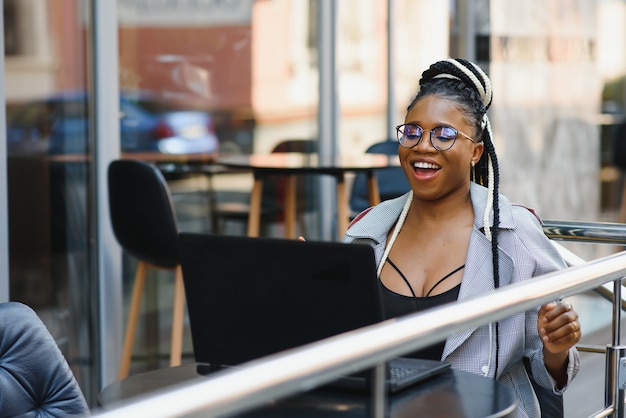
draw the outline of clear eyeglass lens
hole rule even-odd
[[[432,145],[438,150],[446,150],[451,148],[457,137],[458,133],[455,128],[447,127],[437,127],[430,132],[430,137]],[[412,124],[398,126],[398,138],[401,145],[409,148],[413,147],[419,143],[422,137],[424,131],[420,126]]]
[[[405,125],[403,129],[404,133],[404,137],[409,140],[417,140],[421,138],[423,132],[421,128],[419,126],[415,125]]]
[[[452,147],[457,137],[457,132],[454,128],[448,127],[439,127],[432,130],[431,137],[433,146],[439,150],[446,150]]]
[[[398,138],[401,145],[408,147],[412,147],[416,145],[420,140],[422,136],[423,132],[422,128],[417,125],[401,125],[398,129]]]

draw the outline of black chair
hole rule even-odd
[[[283,222],[284,211],[283,210],[286,191],[287,177],[279,174],[268,174],[263,177],[263,185],[261,209],[261,224],[266,225],[272,222]],[[218,220],[214,224],[223,224],[229,221],[234,221],[246,224],[250,210],[249,201],[224,201],[215,203],[213,216]],[[297,192],[296,201],[298,213],[306,213],[315,210],[315,188],[312,176],[298,176],[296,188]],[[312,154],[318,151],[317,141],[310,139],[289,139],[279,143],[272,149],[271,153],[299,153]],[[218,232],[224,232],[220,228]]]
[[[80,388],[64,356],[43,322],[29,306],[16,302],[0,303],[0,356],[0,382],[0,417],[74,417],[90,415],[90,411]]]
[[[182,340],[185,302],[182,272],[179,262],[178,227],[173,204],[169,188],[161,172],[153,164],[135,160],[116,160],[111,163],[108,169],[108,181],[110,214],[113,230],[117,240],[123,249],[138,260],[118,377],[121,379],[128,376],[141,300],[148,268],[175,270],[175,275],[170,360],[170,366],[180,365],[182,357]]]
[[[377,169],[376,174],[381,201],[397,197],[409,191],[410,187],[401,166],[394,166]],[[358,173],[355,177],[351,191],[349,203],[352,218],[370,206],[366,178],[366,173]],[[371,145],[365,152],[370,153],[384,154],[390,156],[397,156],[398,152],[398,142],[394,140],[387,140]]]

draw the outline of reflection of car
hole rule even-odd
[[[131,94],[121,93],[120,98],[120,137],[122,151],[128,152],[139,151],[156,151],[169,154],[180,154],[218,151],[218,141],[211,115],[207,112],[189,109],[185,109],[149,94]],[[87,98],[85,94],[80,92],[72,93],[65,92],[45,99],[24,104],[14,111],[7,124],[7,141],[9,153],[27,153],[40,152],[54,154],[63,154],[86,153],[88,145],[88,127]]]

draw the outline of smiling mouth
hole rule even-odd
[[[442,167],[436,164],[424,162],[415,162],[413,165],[414,169],[421,169],[438,170]]]

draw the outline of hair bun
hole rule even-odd
[[[456,58],[450,58],[431,65],[429,69],[423,72],[420,82],[420,86],[435,78],[447,78],[456,79],[475,89],[479,93],[486,110],[491,105],[493,94],[490,80],[484,71],[480,67],[473,63],[464,59]]]

